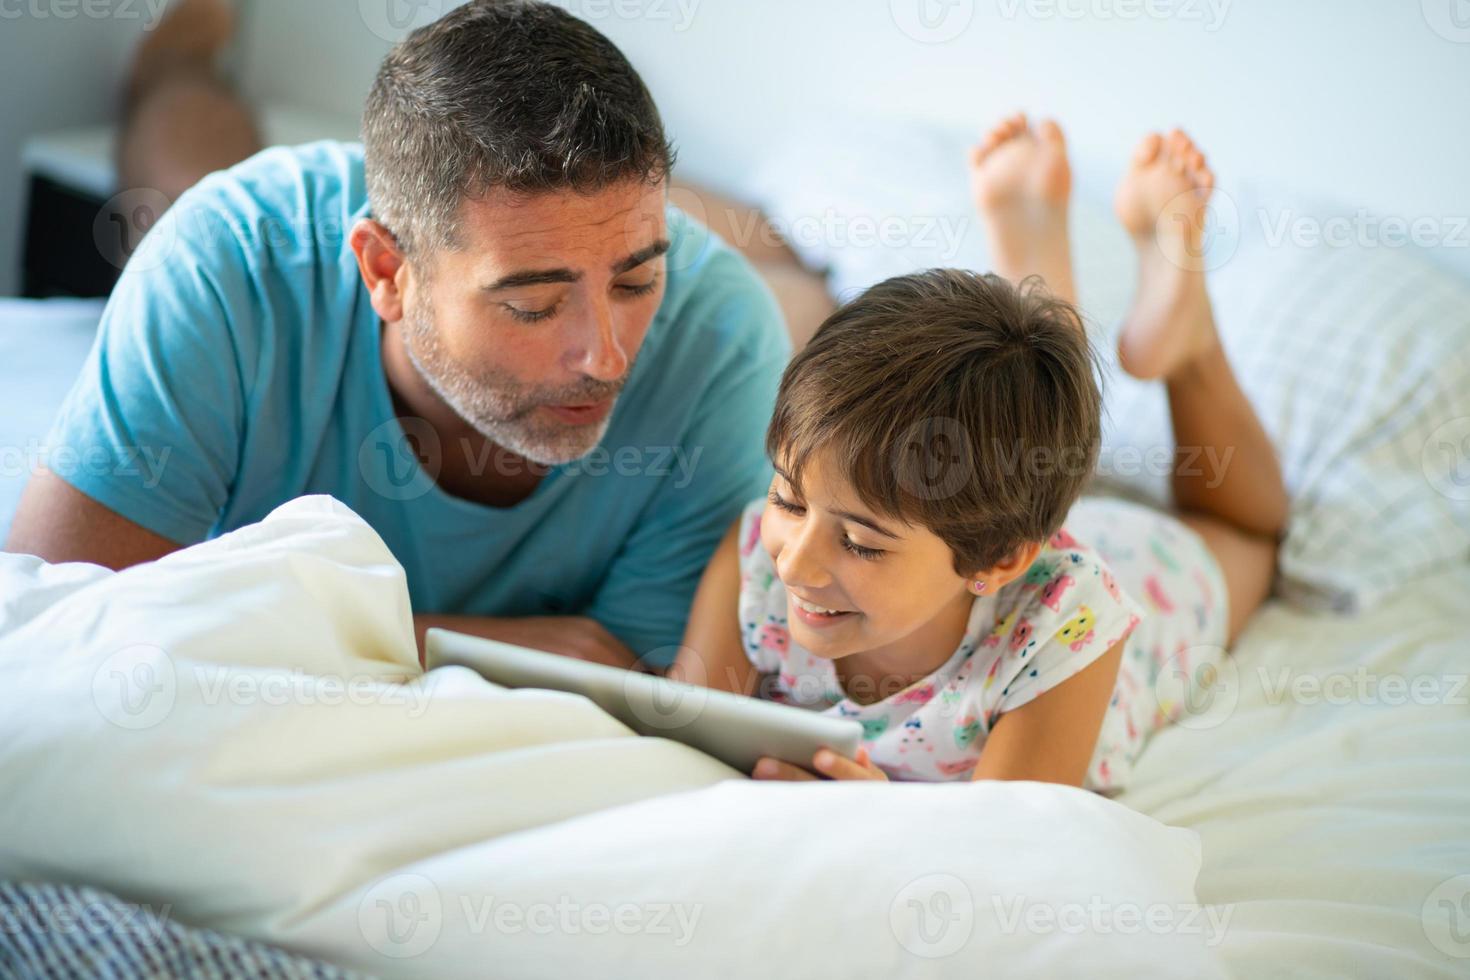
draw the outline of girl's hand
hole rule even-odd
[[[827,749],[819,750],[813,758],[812,765],[814,772],[768,757],[760,759],[752,772],[752,777],[759,780],[807,781],[825,778],[837,780],[867,780],[888,781],[887,775],[871,762],[866,748],[859,748],[855,759],[849,759]]]

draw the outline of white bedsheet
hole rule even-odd
[[[1300,613],[1277,601],[1266,606],[1243,634],[1211,705],[1187,716],[1187,725],[1163,731],[1144,754],[1124,802],[1169,824],[1199,831],[1205,852],[1199,887],[1201,901],[1234,906],[1221,950],[1233,974],[1243,977],[1470,977],[1470,829],[1470,652],[1464,626],[1470,567],[1460,565],[1398,591],[1370,613],[1355,618]]]

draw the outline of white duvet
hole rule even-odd
[[[123,573],[0,554],[0,877],[91,883],[184,921],[255,938],[388,977],[721,976],[1057,976],[1083,968],[1089,976],[1221,976],[1218,949],[1235,929],[1230,906],[1200,907],[1193,892],[1200,859],[1196,836],[1082,791],[1036,784],[909,786],[755,784],[680,744],[637,737],[577,696],[501,690],[455,667],[419,676],[403,574],[377,536],[350,511],[323,497],[285,505],[264,522]]]

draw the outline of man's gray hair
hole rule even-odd
[[[374,217],[392,233],[406,254],[458,245],[461,205],[496,188],[528,193],[567,190],[585,194],[628,179],[657,184],[668,176],[675,158],[649,91],[624,55],[603,34],[560,8],[535,0],[472,0],[398,43],[383,62],[367,101],[363,122],[367,186]]]

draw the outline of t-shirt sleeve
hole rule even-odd
[[[245,401],[240,356],[232,326],[233,317],[249,314],[244,259],[236,237],[219,220],[210,220],[207,196],[192,191],[158,221],[123,273],[105,309],[93,347],[48,436],[47,467],[86,496],[179,545],[206,539],[226,504],[237,468]]]
[[[734,289],[727,283],[712,315],[731,320],[719,329],[752,337],[700,395],[699,407],[681,441],[685,457],[694,461],[687,474],[671,474],[651,500],[614,563],[588,613],[654,667],[664,667],[673,660],[682,639],[695,589],[717,543],[740,515],[746,502],[765,493],[771,474],[762,439],[772,411],[776,389],[789,352],[780,313],[768,291],[748,269]]]
[[[1075,675],[1133,632],[1146,614],[1143,608],[1119,586],[1109,568],[1097,553],[1081,546],[1071,549],[1047,551],[1038,559],[1019,584],[1021,599],[1005,622],[993,682],[987,686],[990,697],[985,713],[993,718],[1022,706]]]

